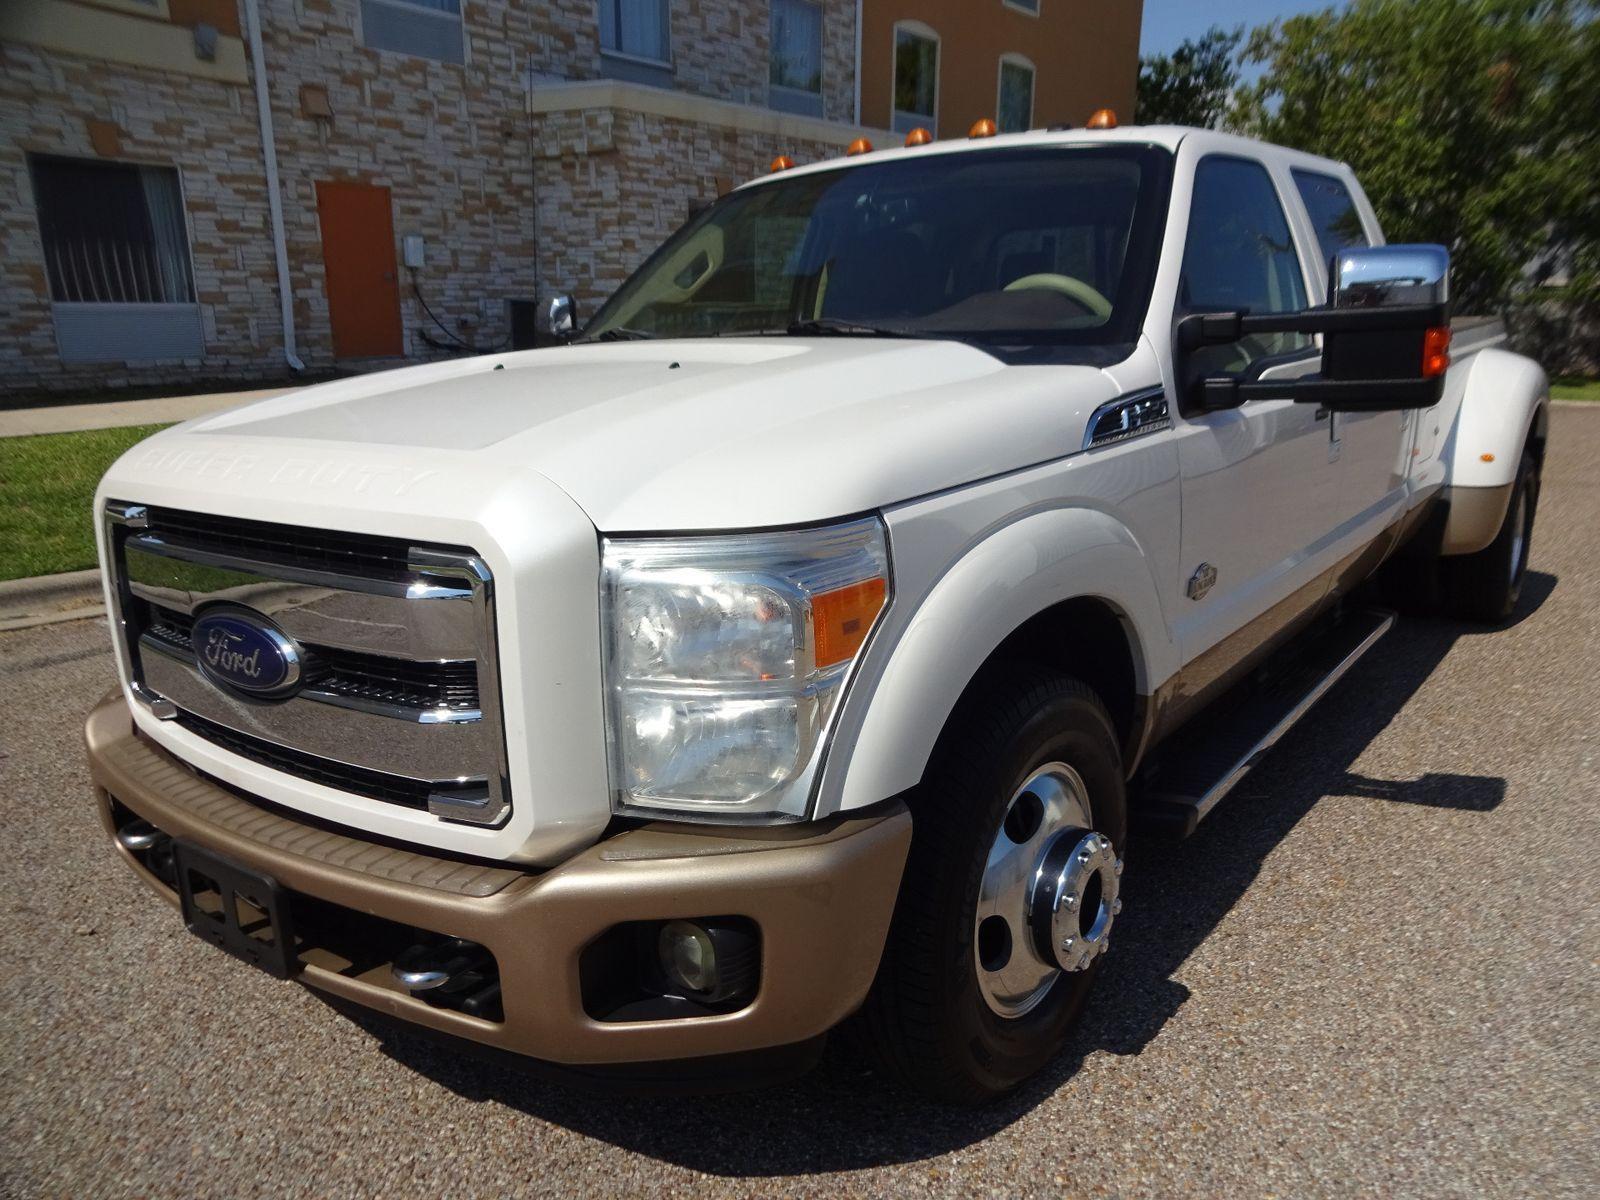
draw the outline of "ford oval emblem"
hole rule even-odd
[[[297,644],[263,615],[246,608],[232,606],[209,609],[196,619],[192,628],[192,643],[200,671],[215,684],[256,698],[285,698],[293,693],[301,679],[303,654]]]

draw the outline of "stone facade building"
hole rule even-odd
[[[536,301],[570,290],[588,313],[689,213],[786,152],[801,162],[839,154],[861,129],[859,0],[2,0],[0,29],[0,395],[67,389],[263,380],[388,366],[522,342]]]

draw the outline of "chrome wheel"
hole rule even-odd
[[[1110,840],[1092,829],[1087,790],[1080,775],[1066,763],[1052,762],[1035,771],[1011,799],[986,861],[975,919],[974,948],[979,986],[988,1008],[1004,1018],[1020,1017],[1035,1008],[1064,972],[1084,971],[1106,950],[1113,922],[1122,905],[1118,896],[1122,864]]]

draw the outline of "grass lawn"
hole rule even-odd
[[[1568,377],[1554,380],[1551,386],[1551,395],[1553,399],[1564,400],[1577,400],[1600,401],[1600,379],[1585,379],[1574,377]]]
[[[95,487],[112,462],[128,448],[166,426],[141,426],[36,436],[0,438],[0,581],[78,570],[96,565],[91,509]]]

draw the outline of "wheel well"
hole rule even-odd
[[[1094,597],[1079,597],[1055,605],[1030,619],[1006,637],[985,662],[985,669],[996,662],[1013,661],[1048,665],[1080,679],[1095,691],[1109,711],[1125,754],[1131,754],[1137,737],[1141,710],[1133,646],[1122,618],[1108,602]]]
[[[1542,471],[1544,463],[1547,439],[1548,407],[1545,403],[1537,407],[1528,435],[1528,449],[1534,459],[1536,469]]]

